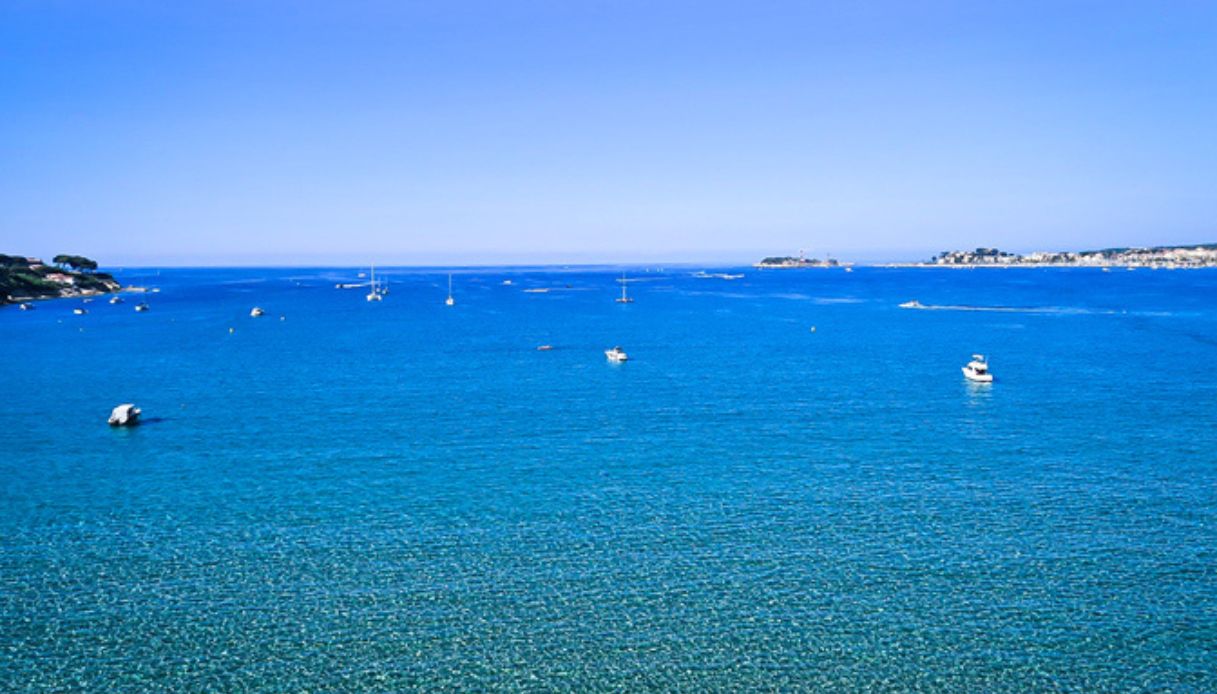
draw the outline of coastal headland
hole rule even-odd
[[[11,304],[35,300],[99,295],[118,291],[123,288],[110,274],[97,271],[97,262],[82,256],[56,255],[51,264],[44,263],[40,258],[0,254],[0,304]]]

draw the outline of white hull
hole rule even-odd
[[[628,357],[626,353],[618,349],[605,350],[605,355],[608,360],[612,362],[619,363],[627,361]]]
[[[961,369],[966,379],[974,382],[983,383],[991,383],[993,380],[993,376],[986,372],[977,372],[965,366]]]

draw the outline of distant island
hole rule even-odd
[[[758,262],[753,265],[757,268],[814,268],[837,267],[841,265],[837,260],[830,258],[826,258],[822,260],[814,258],[806,258],[802,253],[797,257],[788,256],[776,257],[767,257]]]
[[[35,257],[0,255],[0,304],[20,303],[31,300],[95,295],[119,291],[122,287],[110,274],[97,271],[98,264],[89,258],[72,255],[57,255],[50,265]]]
[[[969,267],[988,266],[1077,267],[1117,267],[1186,268],[1217,267],[1217,243],[1186,246],[1162,246],[1146,248],[1117,248],[1072,252],[1036,252],[1025,255],[1010,253],[991,248],[978,248],[972,251],[945,251],[923,263],[893,264],[897,266],[923,267],[934,266]]]

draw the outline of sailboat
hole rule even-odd
[[[448,293],[445,303],[448,306],[453,306],[455,303],[454,299],[452,295],[452,275],[453,274],[449,273],[448,278],[449,282]]]
[[[378,286],[376,282],[374,265],[371,266],[370,291],[366,297],[367,302],[379,301],[383,301],[383,296],[378,290]]]
[[[631,303],[635,300],[627,296],[626,276],[624,272],[620,281],[622,293],[620,298],[616,299],[616,303]]]

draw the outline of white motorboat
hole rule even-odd
[[[118,296],[113,296],[109,301],[110,305],[114,305],[123,303],[123,299]]]
[[[448,295],[444,303],[448,306],[454,306],[455,303],[454,298],[452,295],[452,275],[453,274],[449,273],[448,278]]]
[[[905,309],[916,309],[923,308],[923,305],[919,301],[913,300],[899,304],[899,307]]]
[[[966,366],[962,367],[962,371],[966,379],[974,382],[983,383],[989,383],[993,381],[993,376],[989,371],[989,367],[985,355],[973,354],[973,360],[969,362]]]
[[[134,307],[135,312],[145,312],[149,310],[149,305],[145,302],[141,302]]]
[[[35,310],[35,305],[28,303],[21,303],[19,306],[20,310],[25,311]]]
[[[141,409],[130,403],[126,403],[113,408],[112,412],[108,420],[108,424],[113,427],[129,426],[133,426],[139,423],[139,418],[142,412]]]
[[[76,308],[72,310],[75,315],[84,315],[88,313],[87,309],[81,308]]]
[[[624,362],[628,360],[628,356],[618,345],[605,351],[605,356],[609,361],[619,363]]]
[[[251,310],[249,315],[252,317],[260,317],[264,315],[264,311],[262,308],[254,306]]]

